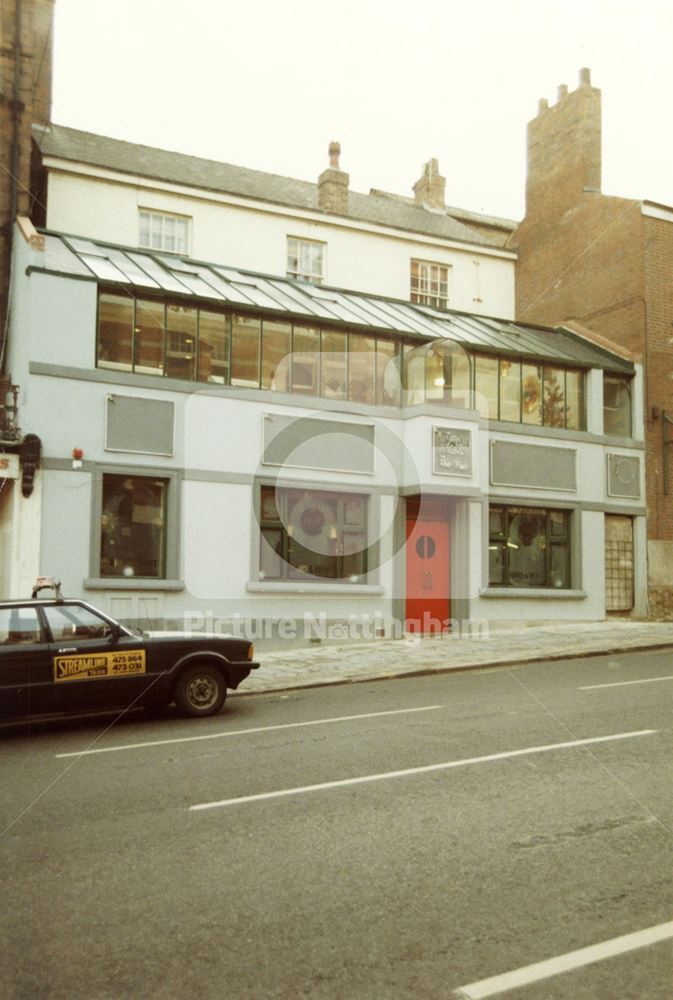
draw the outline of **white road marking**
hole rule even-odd
[[[366,783],[450,769],[478,763],[482,763],[555,750],[589,745],[654,734],[657,730],[644,730],[531,747],[515,750],[406,769],[375,774],[305,786],[296,787],[194,805],[189,807],[189,811],[200,811],[233,805],[282,797],[305,793]]]
[[[655,944],[673,937],[673,921],[670,921],[593,945],[461,987],[454,992],[454,996],[463,1000],[480,1000],[572,970],[640,948]]]
[[[77,757],[135,749],[233,737],[243,735],[253,734],[304,727],[406,714],[438,710],[444,706],[438,705],[431,705],[422,707],[383,711],[379,712],[330,718],[283,724],[186,737],[142,742],[108,747],[102,747],[73,752],[55,754],[56,758]]]
[[[578,690],[586,691],[618,686],[623,686],[673,680],[673,674],[661,677],[647,678],[643,679],[618,682],[613,682],[579,687]]]

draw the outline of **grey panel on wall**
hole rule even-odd
[[[109,394],[106,403],[106,450],[159,455],[173,455],[174,451],[175,402],[140,397]]]
[[[372,424],[304,417],[290,417],[279,414],[265,414],[263,422],[263,463],[267,465],[320,470],[365,473],[374,473],[374,444],[375,430]]]
[[[608,484],[607,491],[609,496],[631,498],[640,498],[640,460],[638,456],[627,456],[615,454],[608,454]]]
[[[500,441],[492,441],[491,446],[491,483],[495,485],[512,486],[526,486],[534,488],[577,491],[577,454],[575,449]]]

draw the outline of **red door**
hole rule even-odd
[[[406,537],[406,630],[410,632],[437,633],[448,630],[450,615],[449,572],[449,525],[440,505],[423,504],[420,509],[408,511]]]

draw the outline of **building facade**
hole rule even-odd
[[[673,343],[671,336],[673,317],[673,286],[669,277],[673,263],[673,208],[645,201],[609,196],[601,191],[601,92],[591,85],[589,70],[581,70],[579,87],[573,92],[562,86],[554,107],[541,100],[538,114],[528,126],[528,168],[525,217],[507,244],[517,251],[516,314],[521,321],[554,324],[572,321],[591,329],[593,338],[620,345],[642,360],[644,375],[644,428],[646,445],[649,605],[652,614],[673,615],[673,446]],[[609,386],[609,405],[618,409],[623,385]]]

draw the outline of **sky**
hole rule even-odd
[[[366,192],[373,187],[410,196],[425,162],[435,156],[446,179],[446,202],[462,208],[517,219],[524,214],[526,123],[536,115],[540,97],[555,103],[559,84],[577,88],[580,68],[590,67],[592,82],[603,93],[603,192],[673,204],[673,138],[669,110],[673,93],[673,4],[668,0],[563,0],[281,0],[55,0],[53,121],[72,127],[315,182],[328,163],[327,148],[332,139],[342,143],[341,168],[350,174],[350,190]]]

